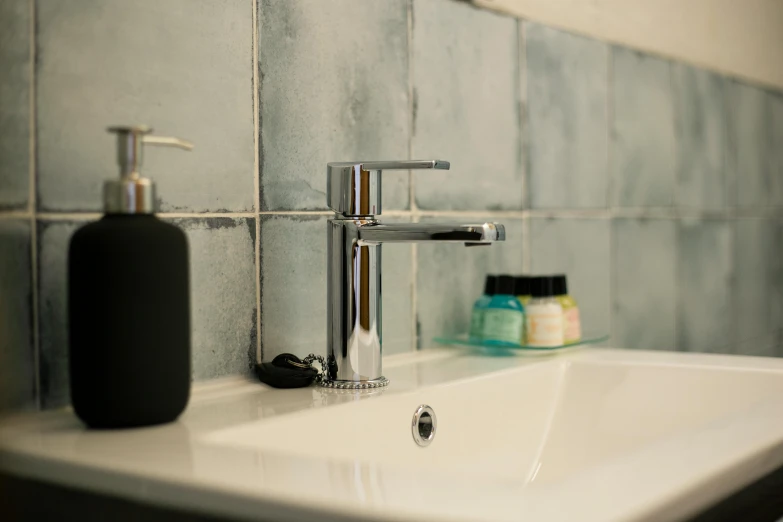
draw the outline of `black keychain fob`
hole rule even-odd
[[[293,354],[284,353],[276,356],[271,362],[256,364],[256,374],[261,382],[273,387],[286,389],[310,386],[317,376],[319,372]]]

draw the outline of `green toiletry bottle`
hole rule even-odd
[[[470,341],[476,342],[480,342],[483,337],[484,313],[488,306],[495,292],[496,278],[494,275],[487,275],[485,281],[484,293],[475,303],[472,310],[471,321],[469,336]]]
[[[515,347],[520,345],[524,335],[524,308],[514,294],[514,278],[509,275],[502,275],[497,277],[495,291],[484,313],[483,338],[484,344],[490,345]]]

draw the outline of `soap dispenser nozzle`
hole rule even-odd
[[[120,167],[120,178],[106,181],[104,185],[104,205],[106,213],[121,213],[125,214],[144,213],[153,213],[155,209],[155,186],[152,180],[142,177],[140,173],[144,145],[151,145],[176,147],[186,150],[192,150],[193,144],[187,141],[174,137],[156,136],[148,135],[153,131],[150,127],[143,125],[136,126],[118,126],[108,127],[108,131],[117,135],[117,145],[118,163]]]

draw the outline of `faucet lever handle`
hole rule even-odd
[[[332,162],[327,164],[327,204],[334,211],[345,216],[373,216],[381,213],[381,174],[383,170],[417,170],[428,169],[447,170],[451,167],[449,161],[437,160],[399,160],[397,161],[374,161]]]
[[[441,160],[400,160],[396,161],[381,161],[359,162],[354,163],[355,166],[364,170],[372,171],[395,170],[422,170],[426,169],[449,170],[451,164],[447,161]]]

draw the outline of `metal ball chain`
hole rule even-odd
[[[389,380],[384,377],[381,377],[375,381],[361,382],[352,382],[348,381],[344,382],[332,381],[318,381],[318,384],[323,387],[338,389],[372,389],[384,387],[389,384]]]
[[[335,389],[373,389],[388,386],[389,380],[383,377],[371,382],[360,382],[336,381],[328,379],[327,374],[328,365],[326,359],[322,356],[311,353],[303,359],[302,363],[312,367],[313,362],[317,361],[320,365],[321,369],[315,379],[316,383],[323,387]]]
[[[314,361],[316,361],[321,365],[321,369],[316,377],[316,382],[320,384],[322,382],[328,379],[326,377],[327,366],[326,359],[322,356],[311,353],[302,360],[302,363],[311,367]]]

